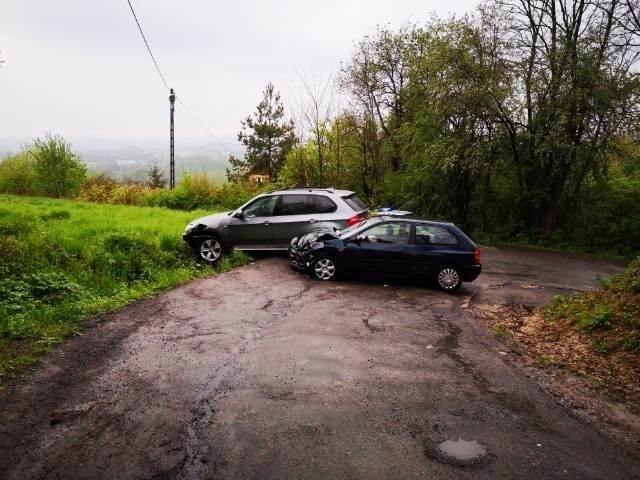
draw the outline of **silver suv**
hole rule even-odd
[[[294,237],[316,231],[346,228],[359,222],[367,217],[368,208],[352,191],[316,188],[301,188],[275,191],[259,195],[234,211],[211,215],[197,219],[188,224],[182,237],[194,250],[198,259],[214,265],[224,253],[235,249],[244,250],[287,250],[290,240]]]

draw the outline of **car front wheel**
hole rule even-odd
[[[328,257],[321,257],[312,263],[310,272],[312,277],[319,280],[328,281],[334,279],[336,275],[337,271],[335,262],[332,258]]]
[[[459,270],[454,267],[448,266],[444,266],[439,268],[436,274],[435,279],[438,288],[447,292],[453,292],[460,288],[462,283],[462,279]]]
[[[210,237],[204,239],[200,241],[197,247],[196,252],[199,261],[212,265],[216,264],[222,256],[222,246],[218,239],[214,237]]]

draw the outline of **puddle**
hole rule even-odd
[[[372,332],[385,330],[385,326],[383,321],[378,319],[363,319],[363,322],[366,327]]]
[[[463,462],[470,462],[486,455],[486,447],[474,440],[472,441],[467,441],[460,438],[457,440],[448,440],[443,442],[438,445],[440,452],[451,459]]]
[[[470,467],[481,468],[491,461],[491,457],[487,452],[487,448],[480,443],[474,440],[468,441],[460,438],[457,440],[447,440],[437,444],[433,444],[425,442],[425,448],[424,452],[426,457],[442,463],[464,468]]]

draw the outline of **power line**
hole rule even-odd
[[[173,92],[169,86],[154,56],[145,36],[132,4],[130,0],[127,0],[131,11],[140,33],[158,73],[162,81],[168,90],[173,94]],[[231,155],[230,151],[205,125],[185,104],[177,95],[175,98],[182,106],[185,110],[208,135],[221,147],[224,153]]]
[[[150,55],[153,62],[162,81],[167,89],[169,90],[170,88],[155,58],[147,41],[139,21],[137,17],[131,2],[130,0],[127,0],[131,11],[140,33]]]
[[[229,150],[204,124],[185,104],[178,96],[177,101],[182,105],[185,110],[200,126],[222,149],[225,154],[231,155],[231,152]]]

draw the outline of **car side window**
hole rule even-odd
[[[432,225],[417,225],[415,235],[415,245],[455,245],[458,243],[458,239],[445,228]]]
[[[368,241],[374,243],[408,244],[410,235],[410,225],[404,222],[390,222],[388,223],[379,224],[363,232],[363,235],[367,237]]]
[[[268,196],[259,198],[247,206],[243,211],[243,216],[248,218],[259,217],[267,217],[273,215],[274,208],[276,204],[278,199],[278,195]]]
[[[311,213],[310,208],[307,202],[307,195],[287,194],[289,195],[282,195],[279,203],[276,209],[275,215],[302,215]]]
[[[327,213],[332,213],[336,211],[337,207],[335,203],[329,198],[323,195],[309,195],[308,198],[311,213],[316,213],[320,214]]]

